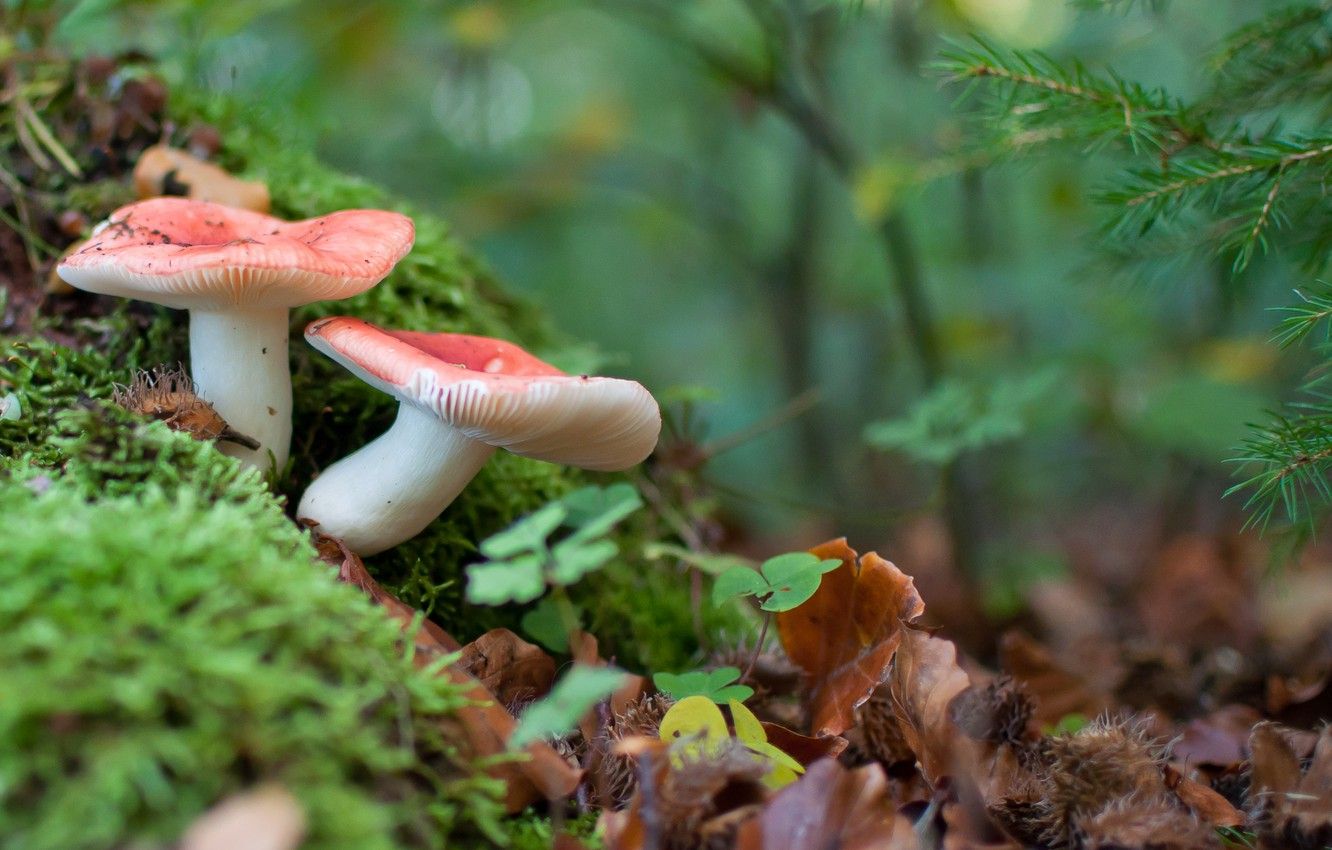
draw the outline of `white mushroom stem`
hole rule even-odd
[[[360,555],[373,555],[415,536],[444,511],[493,454],[495,447],[473,439],[412,404],[402,403],[393,426],[377,439],[323,471],[304,493],[297,512],[298,518],[316,521],[322,532],[341,538],[350,549]]]
[[[257,468],[282,470],[287,460],[291,440],[292,389],[288,355],[289,309],[277,308],[216,311],[191,310],[190,325],[191,375],[203,400],[209,401],[235,432],[257,439],[261,446],[257,450],[219,441],[219,449]]]

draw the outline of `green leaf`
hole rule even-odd
[[[542,550],[549,535],[564,522],[567,515],[567,508],[561,502],[552,502],[526,517],[517,521],[507,529],[492,536],[480,544],[480,551],[491,560],[505,559],[521,553]]]
[[[631,484],[621,482],[605,488],[593,486],[581,488],[567,495],[559,501],[568,512],[563,524],[576,529],[574,537],[584,539],[601,536],[607,533],[620,521],[643,506],[642,498]]]
[[[718,576],[713,586],[712,596],[713,604],[719,606],[727,600],[740,596],[757,596],[769,592],[768,582],[756,571],[748,567],[732,567]]]
[[[794,609],[814,595],[820,584],[822,575],[840,566],[841,561],[836,559],[822,560],[809,553],[791,553],[770,558],[760,568],[769,585],[770,596],[759,606],[765,611],[780,612]]]
[[[653,681],[657,688],[677,701],[690,696],[703,696],[720,705],[725,704],[731,700],[742,702],[753,695],[753,689],[746,685],[733,684],[740,676],[740,669],[733,667],[723,667],[710,671],[692,671],[680,674],[658,673],[653,676]]]
[[[554,584],[567,585],[575,583],[585,575],[600,568],[619,552],[615,544],[607,540],[598,540],[586,542],[571,538],[555,546],[552,551],[553,565],[549,571],[548,577]]]
[[[510,602],[529,602],[542,595],[546,587],[542,569],[544,558],[538,554],[519,556],[506,561],[495,561],[472,565],[467,568],[468,578],[466,597],[472,604],[498,605]]]
[[[510,749],[519,749],[533,742],[566,734],[574,728],[581,717],[597,703],[611,694],[624,683],[626,674],[622,671],[606,667],[593,667],[577,664],[555,686],[548,696],[532,704],[522,715],[508,742]]]
[[[521,627],[525,634],[552,652],[564,653],[568,652],[568,637],[558,604],[549,596],[541,599],[535,607],[524,614],[521,620]],[[573,606],[572,609],[581,628],[583,620],[581,607]]]

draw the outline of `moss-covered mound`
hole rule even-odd
[[[6,625],[0,656],[0,831],[7,845],[42,850],[167,845],[208,805],[259,780],[275,780],[289,788],[306,808],[311,848],[442,847],[451,833],[486,826],[498,810],[490,787],[457,759],[451,713],[461,702],[457,689],[404,658],[397,626],[354,590],[315,565],[313,550],[250,473],[233,478],[229,500],[211,502],[182,487],[172,495],[151,484],[137,494],[90,501],[72,480],[38,477],[0,489],[0,515],[6,520],[0,569],[0,620]],[[188,455],[188,437],[166,433],[163,444],[182,441]]]

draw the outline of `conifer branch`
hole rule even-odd
[[[977,38],[972,46],[956,45],[944,52],[936,66],[950,82],[967,82],[972,85],[991,84],[985,116],[1002,128],[1009,142],[1019,146],[1030,140],[1069,139],[1091,147],[1117,139],[1126,139],[1134,151],[1155,150],[1167,155],[1190,146],[1220,148],[1203,123],[1189,114],[1182,104],[1159,89],[1148,89],[1110,72],[1098,76],[1076,61],[1067,67],[1039,51],[1005,51]]]
[[[1281,347],[1286,348],[1309,337],[1313,331],[1332,317],[1332,287],[1322,283],[1324,292],[1312,292],[1297,290],[1296,294],[1303,303],[1276,309],[1280,312],[1288,314],[1279,324],[1272,339]],[[1332,337],[1332,327],[1327,327],[1327,335]]]
[[[1293,418],[1279,416],[1268,426],[1246,442],[1238,463],[1259,467],[1259,471],[1228,490],[1227,495],[1251,490],[1245,505],[1250,512],[1249,525],[1267,527],[1280,508],[1286,519],[1292,523],[1311,522],[1318,506],[1332,503],[1332,483],[1328,480],[1332,467],[1332,406],[1324,403],[1301,405],[1307,412]]]
[[[1221,111],[1234,112],[1292,102],[1322,99],[1332,80],[1332,2],[1323,0],[1282,9],[1238,30],[1227,39],[1213,61],[1219,79],[1215,90],[1208,100]]]

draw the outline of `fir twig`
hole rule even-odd
[[[1296,417],[1277,416],[1272,423],[1248,440],[1236,461],[1247,466],[1259,466],[1258,472],[1228,490],[1227,495],[1249,490],[1250,495],[1244,506],[1250,513],[1248,525],[1266,528],[1280,508],[1291,523],[1312,522],[1315,501],[1322,504],[1332,503],[1332,486],[1327,475],[1332,464],[1332,406],[1324,402],[1299,405],[1306,412]]]
[[[1282,348],[1286,348],[1309,337],[1315,329],[1332,317],[1332,288],[1325,283],[1321,282],[1324,292],[1312,292],[1296,290],[1296,294],[1303,303],[1275,309],[1279,312],[1287,314],[1277,327],[1272,340]],[[1324,328],[1325,339],[1332,334],[1332,325]]]
[[[1232,146],[1227,151],[1206,151],[1171,161],[1168,168],[1139,169],[1130,173],[1121,185],[1103,194],[1100,199],[1118,208],[1111,222],[1111,231],[1132,239],[1148,231],[1158,219],[1177,217],[1188,208],[1204,211],[1218,224],[1206,237],[1216,249],[1234,251],[1234,267],[1237,272],[1246,268],[1258,251],[1267,249],[1269,231],[1286,224],[1280,202],[1285,195],[1319,193],[1326,169],[1314,167],[1332,156],[1332,137],[1303,138],[1293,137]]]
[[[1123,138],[1135,152],[1158,151],[1167,156],[1188,146],[1220,147],[1203,124],[1179,102],[1158,89],[1150,89],[1127,80],[1110,71],[1098,76],[1076,61],[1066,67],[1045,53],[1034,51],[1001,50],[978,38],[970,45],[956,44],[942,53],[936,67],[950,82],[991,83],[989,108],[982,113],[1004,131],[1008,142],[1018,147],[1054,139],[1077,141],[1090,148]]]
[[[1225,42],[1213,61],[1219,79],[1215,91],[1209,99],[1220,110],[1232,112],[1255,108],[1268,108],[1294,101],[1321,100],[1332,81],[1332,2],[1323,2],[1295,5],[1266,16],[1232,34]]]

